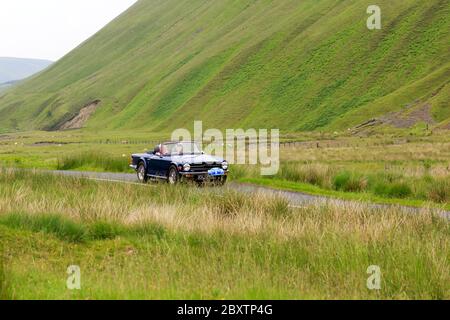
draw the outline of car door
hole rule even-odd
[[[155,176],[160,175],[157,173],[161,170],[159,170],[159,166],[160,156],[158,156],[154,154],[152,154],[149,159],[148,162],[148,166],[147,170],[149,175]]]
[[[151,169],[150,174],[151,175],[162,177],[166,177],[167,175],[167,171],[165,168],[167,167],[166,163],[170,161],[167,156],[153,155],[150,161],[150,165]]]
[[[165,156],[161,159],[160,164],[160,170],[159,175],[163,177],[167,177],[170,166],[172,162],[172,157],[170,156]]]

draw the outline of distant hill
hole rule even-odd
[[[29,59],[15,58],[10,58],[0,57],[0,84],[21,80],[26,78],[44,69],[49,66],[53,62],[46,60]]]
[[[18,82],[19,81],[8,81],[10,82],[0,83],[0,93],[5,90],[9,88]]]
[[[382,30],[368,30],[366,9],[374,1],[362,0],[288,0],[266,1],[244,0],[141,0],[98,33],[39,75],[0,95],[0,130],[18,125],[21,130],[62,128],[82,111],[88,120],[84,125],[95,130],[146,128],[155,131],[168,131],[174,128],[191,127],[194,119],[204,120],[204,127],[230,128],[234,127],[279,128],[286,132],[308,130],[342,130],[365,123],[378,123],[374,117],[395,126],[409,126],[424,120],[437,126],[450,119],[450,2],[446,0],[404,0],[400,1],[380,0],[375,3],[382,8]]]

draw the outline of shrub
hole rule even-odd
[[[296,182],[303,182],[302,176],[301,176],[297,166],[296,166],[292,164],[282,164],[281,169],[278,174],[280,178],[284,179],[285,180]]]
[[[117,225],[111,223],[100,221],[98,221],[93,223],[93,224],[89,226],[89,239],[100,240],[112,239],[114,238],[122,233],[121,227]]]
[[[412,190],[411,189],[407,184],[403,183],[387,183],[379,182],[374,186],[373,190],[376,195],[392,198],[405,198],[411,195],[412,194]]]
[[[282,165],[281,169],[278,175],[279,178],[290,181],[307,183],[319,186],[324,187],[326,183],[329,179],[331,174],[328,166],[312,164],[301,165],[297,164],[288,163]]]
[[[111,172],[126,172],[128,169],[126,158],[120,157],[113,157],[110,155],[103,153],[95,152],[86,152],[78,154],[74,154],[65,156],[58,159],[57,168],[59,170],[68,170],[80,168],[85,167],[89,167],[101,169]]]
[[[333,178],[333,188],[337,190],[343,190],[351,178],[351,174],[348,172],[341,172]]]
[[[132,227],[131,230],[132,233],[141,236],[151,236],[159,240],[164,238],[167,234],[167,231],[165,227],[159,224],[155,223],[146,222],[136,226]]]
[[[395,183],[394,185],[393,183],[389,189],[389,196],[391,197],[404,198],[409,196],[412,194],[412,190],[411,189],[407,184],[403,183]]]
[[[239,165],[232,165],[230,168],[230,178],[234,180],[237,180],[244,177],[248,176],[248,171],[245,166]]]
[[[448,179],[440,179],[442,180],[437,180],[432,183],[428,192],[428,199],[437,202],[441,203],[450,202],[450,180]]]
[[[427,160],[423,160],[422,163],[425,171],[427,174],[430,170],[432,166],[432,165],[431,161]]]
[[[322,185],[323,181],[324,181],[324,177],[317,167],[309,166],[303,171],[303,181],[314,185]]]
[[[367,179],[364,177],[355,173],[352,173],[345,171],[336,175],[333,179],[333,189],[348,192],[359,192],[364,191],[367,187]]]
[[[83,225],[76,223],[58,214],[48,214],[35,216],[21,213],[14,213],[3,217],[0,219],[0,223],[13,228],[38,232],[42,232],[52,234],[62,240],[73,242],[81,242],[86,240],[87,230]]]
[[[265,211],[273,217],[278,218],[285,218],[290,217],[291,213],[291,209],[289,205],[289,201],[287,199],[280,197],[275,197],[274,199],[270,200],[270,201],[265,208]]]
[[[3,244],[0,243],[0,300],[4,300],[11,299],[11,295],[10,288],[7,277],[6,272],[7,274],[6,267],[6,260],[4,252]]]
[[[243,208],[247,208],[251,200],[243,194],[236,192],[228,192],[222,195],[217,195],[209,198],[209,202],[208,205],[213,208],[215,208],[220,215],[228,217],[236,216]]]

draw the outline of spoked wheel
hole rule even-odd
[[[146,183],[148,180],[148,178],[146,174],[146,171],[144,163],[141,162],[138,166],[137,171],[137,175],[139,182],[144,183]]]
[[[224,186],[226,184],[227,180],[227,176],[222,176],[218,181],[217,185],[220,186]]]
[[[170,185],[174,185],[178,183],[179,179],[179,175],[177,169],[175,167],[171,167],[169,170],[168,177],[168,182]]]
[[[196,181],[197,187],[202,188],[206,186],[206,185],[205,181],[199,180]]]
[[[223,176],[219,178],[218,178],[212,182],[212,185],[216,187],[219,187],[224,186],[227,180],[227,176]]]

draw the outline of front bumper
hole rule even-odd
[[[208,171],[200,172],[186,172],[182,171],[178,173],[183,176],[194,176],[205,175],[209,175]],[[228,175],[228,171],[225,171],[223,176],[224,176]]]
[[[223,178],[228,176],[228,171],[225,171],[223,175],[212,176],[206,171],[204,172],[179,172],[179,173],[182,177],[187,179],[204,180],[215,180]]]
[[[222,177],[227,177],[229,172],[229,170],[225,171],[223,175],[214,176],[210,176],[208,171],[195,172],[191,172],[179,171],[179,174],[183,177],[188,179],[190,178],[199,180],[218,179]],[[137,169],[137,165],[130,164],[129,167],[136,171]]]

